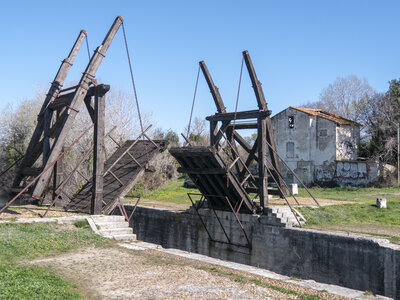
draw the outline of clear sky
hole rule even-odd
[[[38,86],[45,87],[53,79],[62,59],[66,57],[81,28],[87,30],[91,51],[98,46],[117,15],[123,16],[132,58],[139,99],[143,111],[152,112],[155,126],[182,132],[188,121],[199,59],[205,61],[229,111],[234,111],[242,51],[249,50],[259,79],[263,84],[269,107],[275,114],[291,105],[299,105],[318,99],[320,91],[339,76],[354,74],[367,80],[378,91],[386,91],[389,79],[400,78],[400,41],[398,31],[400,27],[400,1],[377,0],[273,1],[172,1],[73,1],[6,1],[1,2],[0,17],[0,80],[1,84],[0,111],[9,103],[15,105],[34,96]],[[97,77],[113,87],[131,91],[128,65],[124,49],[122,34],[120,29],[101,66]],[[214,104],[203,77],[201,75],[194,115],[202,118],[215,112]],[[256,109],[256,102],[246,70],[243,78],[239,109]],[[77,81],[87,62],[87,50],[83,45],[67,81]]]

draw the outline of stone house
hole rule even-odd
[[[366,161],[359,160],[358,155],[360,140],[360,124],[337,115],[319,109],[315,109],[290,106],[272,117],[272,123],[274,131],[274,136],[278,153],[302,180],[305,184],[309,185],[313,183],[322,184],[355,185],[363,185],[375,180],[377,171],[375,167],[371,168]],[[288,183],[295,183],[296,181],[292,174],[282,166],[282,172]]]

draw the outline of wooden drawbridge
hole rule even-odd
[[[145,171],[147,162],[155,158],[158,154],[166,149],[168,143],[163,140],[146,141],[138,140],[127,140],[105,163],[102,197],[102,214],[110,214],[117,205],[120,198],[125,196],[136,183]],[[65,208],[67,209],[90,213],[93,189],[93,180],[89,180]]]

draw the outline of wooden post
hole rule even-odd
[[[91,206],[91,214],[97,215],[102,213],[103,189],[104,161],[105,163],[104,147],[105,125],[105,93],[101,86],[97,86],[95,92],[95,99],[94,120],[95,118],[94,127],[94,151],[93,174],[93,188]]]
[[[216,138],[216,136],[218,132],[218,126],[217,121],[210,121],[210,146],[215,146]]]
[[[266,118],[259,116],[258,119],[258,136],[257,140],[258,144],[258,160],[259,182],[259,189],[260,205],[262,209],[265,209],[268,203],[268,176],[266,173],[266,164],[267,156],[266,149],[267,151],[266,138],[266,133],[267,129],[266,122]]]

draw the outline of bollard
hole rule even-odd
[[[387,208],[387,202],[386,198],[377,198],[376,202],[376,206],[379,208]]]
[[[293,195],[297,195],[298,193],[298,184],[297,184],[293,183],[295,184],[290,184],[291,194]]]

